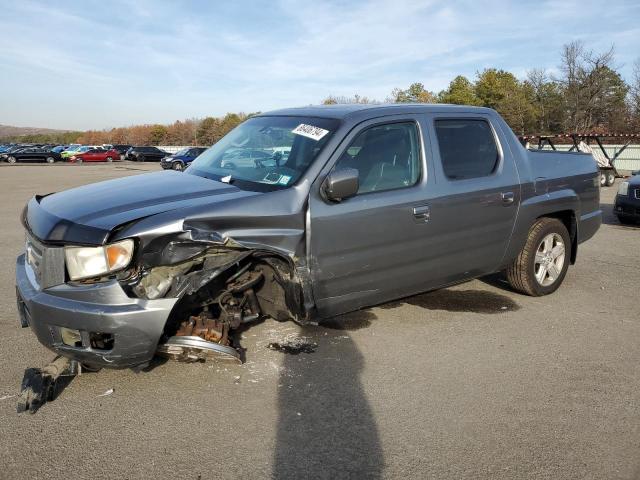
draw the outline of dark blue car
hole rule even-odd
[[[189,147],[181,150],[176,153],[163,158],[161,161],[161,165],[163,169],[171,169],[181,171],[187,166],[196,158],[208,148],[205,147]]]

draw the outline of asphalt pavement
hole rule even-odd
[[[35,414],[16,414],[16,398],[25,367],[42,367],[55,356],[38,343],[30,330],[19,328],[14,291],[14,259],[23,249],[24,235],[18,216],[31,195],[52,192],[97,181],[158,170],[158,164],[119,163],[100,165],[0,165],[0,392],[0,478],[92,478],[256,479],[261,478],[369,478],[640,479],[640,227],[621,226],[610,212],[616,187],[601,190],[606,222],[592,240],[580,246],[577,264],[571,268],[561,289],[549,297],[533,298],[513,293],[498,275],[335,318],[321,327],[304,327],[267,320],[243,332],[247,361],[242,365],[160,363],[146,372],[105,370],[76,377],[54,402],[46,404]],[[273,343],[301,346],[299,354],[268,348]]]

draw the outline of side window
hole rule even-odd
[[[487,121],[475,119],[449,119],[435,121],[435,127],[443,169],[446,176],[450,179],[455,180],[482,177],[491,175],[496,169],[499,159],[499,153],[491,127]]]
[[[335,168],[355,168],[359,173],[359,187],[358,194],[396,189],[415,185],[420,177],[420,155],[417,126],[412,122],[394,123],[371,127],[359,133],[342,155],[338,161]]]

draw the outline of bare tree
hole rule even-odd
[[[604,118],[612,113],[610,109],[611,103],[619,103],[619,97],[624,89],[624,85],[614,65],[615,52],[613,45],[606,52],[596,53],[586,49],[581,41],[574,41],[564,46],[561,55],[561,63],[560,68],[562,75],[558,80],[564,87],[567,118],[565,124],[566,129],[574,131],[586,130],[596,127],[603,122]]]
[[[353,97],[341,96],[337,96],[331,95],[322,100],[322,105],[343,104],[378,104],[379,102],[373,99],[371,99],[365,96],[360,96],[359,94],[355,94]]]
[[[635,129],[640,129],[640,58],[638,58],[634,64],[633,74],[630,87],[629,104],[633,125]]]

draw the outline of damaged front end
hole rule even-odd
[[[205,361],[207,358],[241,363],[243,351],[235,334],[250,324],[268,316],[280,321],[293,320],[302,323],[307,321],[302,283],[297,276],[294,260],[272,250],[246,247],[230,238],[194,230],[188,230],[154,239],[139,255],[138,266],[128,272],[127,276],[121,278],[121,284],[128,295],[151,300],[162,298],[178,299],[166,323],[156,351],[160,356],[183,362]]]

